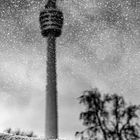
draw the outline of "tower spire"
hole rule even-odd
[[[45,6],[45,8],[56,8],[56,0],[48,0],[48,2]]]
[[[56,4],[56,0],[48,0],[48,3],[46,4],[44,9],[40,12],[40,16],[39,20],[40,20],[41,33],[44,38],[46,38],[47,42],[47,63],[46,61],[47,67],[47,74],[46,97],[46,109],[45,128],[45,135],[46,139],[58,139],[58,131],[57,104],[57,76],[56,55],[56,45],[55,40],[56,42],[56,37],[59,37],[61,34],[61,32],[63,24],[63,13],[57,8]]]

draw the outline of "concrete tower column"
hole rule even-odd
[[[56,0],[48,0],[48,2],[44,9],[40,12],[40,23],[42,36],[46,38],[47,42],[47,63],[46,61],[47,67],[47,76],[46,95],[46,106],[45,129],[45,138],[48,139],[57,139],[58,137],[58,124],[57,105],[57,82],[56,63],[56,45],[55,40],[56,42],[56,37],[58,37],[62,34],[61,33],[63,22],[63,15],[61,11],[56,7]]]

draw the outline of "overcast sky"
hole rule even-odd
[[[140,5],[139,0],[62,0],[64,1],[59,0],[58,5],[63,12],[65,17],[64,22],[63,33],[61,37],[57,39],[57,61],[58,91],[59,113],[59,134],[60,138],[74,139],[74,133],[81,130],[81,122],[79,120],[79,114],[82,109],[78,102],[77,98],[81,95],[84,90],[90,89],[96,87],[103,93],[117,93],[122,95],[126,98],[128,102],[136,103],[140,103],[140,19]],[[2,131],[6,128],[20,128],[24,130],[33,130],[37,135],[44,136],[44,131],[45,84],[46,58],[46,41],[40,34],[39,23],[38,21],[40,9],[44,6],[46,0],[0,0],[0,130]]]

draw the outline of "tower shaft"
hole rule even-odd
[[[48,0],[48,2],[45,6],[45,7],[40,13],[40,19],[39,17],[40,22],[41,32],[42,36],[46,38],[48,46],[47,47],[47,77],[46,96],[46,109],[45,128],[45,133],[46,139],[58,139],[58,124],[57,119],[58,121],[57,112],[57,85],[56,58],[56,46],[55,40],[56,42],[56,37],[60,37],[62,31],[63,21],[63,13],[57,8],[56,4],[56,0]]]
[[[56,71],[56,47],[55,40],[56,40],[54,35],[53,34],[49,34],[47,40],[47,45],[48,43],[47,50],[47,78],[46,95],[46,119],[45,132],[46,138],[51,139],[56,139],[58,138],[58,134],[57,129],[58,129],[57,114],[57,88]]]

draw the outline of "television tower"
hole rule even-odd
[[[48,0],[47,4],[46,4],[44,9],[40,12],[40,18],[39,16],[41,31],[42,36],[46,38],[47,42],[47,77],[46,96],[46,110],[45,127],[45,138],[48,139],[58,139],[58,124],[57,105],[57,83],[56,64],[56,45],[55,40],[56,42],[56,37],[59,37],[61,34],[63,23],[63,13],[57,8],[56,4],[56,0]]]

